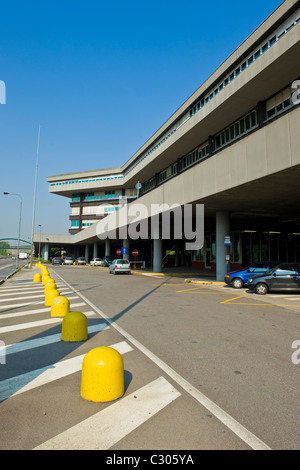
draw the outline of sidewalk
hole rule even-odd
[[[221,281],[216,281],[216,272],[204,269],[197,269],[190,267],[178,267],[176,268],[163,268],[162,273],[157,273],[153,272],[148,268],[143,269],[139,268],[135,269],[132,269],[132,273],[135,274],[149,276],[175,277],[180,278],[184,278],[186,282],[200,284],[210,284],[225,285],[225,283]]]

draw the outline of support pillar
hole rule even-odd
[[[130,244],[129,239],[123,239],[123,247],[126,247],[127,249],[127,254],[123,254],[123,259],[128,259],[129,261],[130,257]]]
[[[89,246],[87,243],[85,246],[85,255],[86,263],[89,263]]]
[[[105,241],[105,256],[110,256],[111,252],[111,242],[109,238],[106,238]]]
[[[93,247],[93,258],[97,258],[98,256],[98,246],[97,242],[94,242]]]
[[[46,261],[50,260],[49,259],[49,245],[47,242],[42,249],[42,258]]]
[[[160,238],[158,239],[154,239],[153,242],[153,272],[161,273],[162,271],[162,239]]]
[[[224,281],[224,277],[227,272],[227,262],[226,260],[227,248],[224,244],[224,237],[230,235],[230,228],[229,213],[225,211],[220,211],[216,213],[216,281]]]

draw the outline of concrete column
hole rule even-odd
[[[93,258],[97,258],[98,256],[98,246],[97,242],[94,242],[93,247]]]
[[[89,246],[87,243],[85,246],[85,258],[87,263],[89,263]]]
[[[216,213],[216,281],[223,281],[224,277],[227,272],[227,263],[226,261],[227,247],[224,246],[224,237],[230,235],[230,230],[229,213],[225,211],[220,211]]]
[[[162,240],[161,238],[159,239],[154,239],[153,242],[153,272],[161,273],[162,271]]]
[[[42,255],[41,255],[44,260],[48,261],[49,259],[49,245],[47,242],[42,249],[41,252],[42,250]]]
[[[130,244],[129,239],[123,239],[123,247],[126,247],[127,249],[127,254],[123,254],[123,259],[127,259],[130,260]]]
[[[105,256],[110,256],[111,252],[111,245],[110,240],[111,239],[107,238],[105,240]]]

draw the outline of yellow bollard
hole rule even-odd
[[[50,289],[52,290],[47,290],[45,294],[45,306],[49,306],[51,307],[53,299],[59,296],[60,294],[60,292],[56,289]]]
[[[45,295],[47,290],[56,289],[56,284],[54,279],[50,278],[49,278],[45,284],[44,287],[45,287],[44,291]]]
[[[33,276],[33,282],[41,282],[42,279],[41,274],[37,273]]]
[[[50,278],[50,276],[46,274],[47,275],[43,274],[42,275],[42,284],[45,285],[46,283]]]
[[[88,322],[87,318],[83,313],[76,311],[72,311],[67,313],[63,320],[62,325],[61,340],[69,342],[77,342],[84,341],[88,339]]]
[[[120,353],[111,347],[98,347],[88,352],[85,356],[83,360],[81,382],[81,397],[89,401],[98,402],[105,402],[114,400],[121,397],[124,393],[124,368],[123,359]]]
[[[69,313],[70,309],[70,303],[68,298],[63,296],[59,296],[53,299],[51,306],[51,317],[64,317]]]

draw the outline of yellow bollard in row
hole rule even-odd
[[[71,312],[70,311],[70,303],[68,298],[63,296],[56,296],[52,302],[51,307],[51,316],[54,317],[65,317],[67,313]]]
[[[62,341],[71,342],[79,342],[84,341],[88,339],[88,321],[86,316],[81,312],[75,311],[71,311],[64,316],[62,324],[62,328],[61,337]]]
[[[33,282],[41,282],[42,278],[41,279],[41,274],[37,273],[33,276]]]
[[[89,401],[98,402],[105,402],[114,400],[124,395],[124,370],[123,359],[120,353],[111,347],[98,347],[88,352],[85,356],[83,360],[81,382],[81,397]]]
[[[81,385],[80,392],[82,398],[88,401],[97,402],[106,402],[118,399],[124,395],[124,368],[123,359],[120,353],[111,347],[102,346],[91,350],[84,357],[82,367]],[[42,275],[34,275],[34,282],[42,282],[45,287],[44,289],[46,306],[51,306],[51,317],[63,317],[61,333],[61,340],[67,342],[80,342],[88,339],[88,322],[87,318],[82,312],[74,311],[70,311],[70,303],[67,297],[61,296],[59,291],[57,290],[55,280],[51,278],[47,268],[40,264]]]

